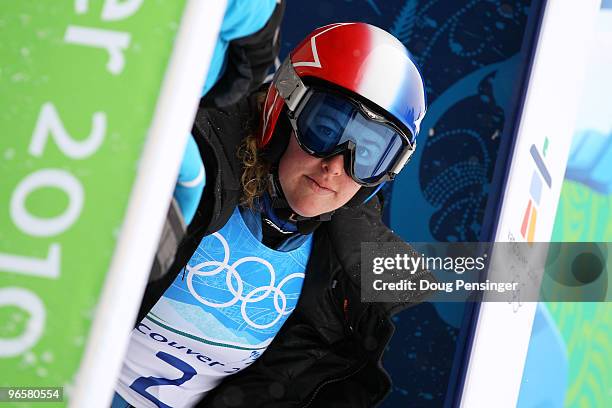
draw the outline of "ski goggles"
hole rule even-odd
[[[299,144],[304,151],[318,158],[327,158],[343,153],[346,173],[359,184],[365,186],[374,186],[394,178],[408,161],[414,150],[414,145],[405,133],[392,122],[370,110],[364,104],[345,95],[310,87],[295,112],[289,112],[289,119]]]
[[[299,144],[304,151],[318,158],[327,158],[343,153],[346,173],[355,181],[361,185],[371,187],[394,178],[408,162],[416,147],[409,133],[392,121],[370,109],[360,101],[345,94],[322,88],[306,86],[294,69],[290,58],[286,58],[277,71],[272,82],[285,102],[288,109],[288,116]]]

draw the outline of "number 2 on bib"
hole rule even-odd
[[[179,370],[183,373],[182,377],[175,379],[170,379],[155,377],[141,377],[135,380],[129,387],[134,390],[146,398],[154,403],[160,408],[173,408],[160,401],[146,390],[150,387],[155,386],[170,385],[179,386],[188,381],[196,374],[196,370],[192,366],[176,357],[167,353],[159,351],[156,355],[157,357]]]

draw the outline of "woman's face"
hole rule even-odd
[[[327,159],[316,158],[303,151],[292,132],[288,146],[280,160],[279,167],[279,179],[284,193],[290,207],[298,214],[305,217],[311,217],[335,210],[347,203],[361,187],[345,172],[343,155],[337,155]]]

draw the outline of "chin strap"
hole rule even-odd
[[[271,205],[272,209],[276,215],[281,218],[295,223],[298,230],[301,234],[307,234],[313,232],[320,224],[322,222],[330,220],[333,212],[324,213],[315,217],[304,217],[294,212],[289,205],[282,190],[278,176],[277,168],[273,168],[269,175],[268,192],[271,199]]]
[[[377,186],[376,186],[374,190],[363,202],[364,204],[366,203],[376,195],[382,188],[386,183],[386,182],[387,181],[383,182]]]

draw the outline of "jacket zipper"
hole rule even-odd
[[[366,366],[368,360],[364,360],[358,367],[347,374],[343,376],[330,379],[323,382],[319,384],[315,390],[306,404],[301,407],[303,408],[307,408],[310,406],[321,389],[328,384],[344,380],[354,375]]]

